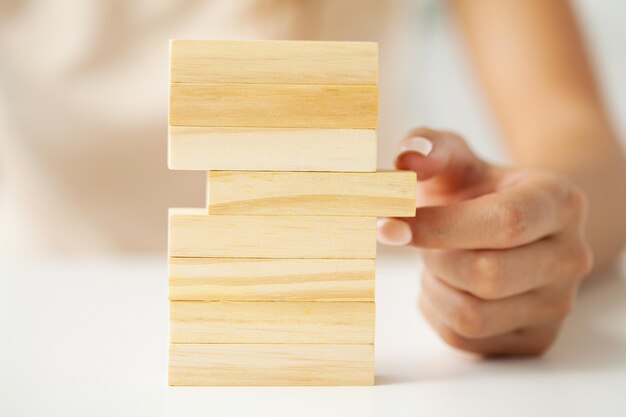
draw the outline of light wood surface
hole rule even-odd
[[[409,171],[381,172],[371,173],[281,172],[209,171],[207,183],[207,205],[209,214],[308,215],[402,217],[414,216],[416,207],[416,173]]]
[[[266,259],[244,258],[169,258],[169,300],[265,301],[374,301],[374,292],[375,260],[366,259]]]
[[[169,348],[169,385],[205,386],[218,385],[230,386],[239,385],[259,386],[332,385],[374,385],[374,347],[370,344],[344,344],[338,345],[320,344],[171,344]]]
[[[284,258],[339,258],[374,259],[376,254],[376,217],[294,216],[264,216],[208,215],[205,208],[200,209],[169,209],[169,255],[173,257]]]
[[[377,85],[309,85],[287,84],[220,84],[198,83],[171,83],[170,91],[169,124],[173,126],[261,127],[336,128],[354,128],[375,129],[377,125]]]
[[[168,231],[170,320],[169,385],[372,385],[374,381],[374,338],[375,318],[374,285],[376,245],[376,216],[412,216],[415,210],[415,173],[376,173],[376,135],[378,104],[378,46],[374,43],[263,41],[209,41],[171,40],[168,155],[169,168],[208,171],[207,207],[200,209],[170,209]]]
[[[376,130],[367,129],[242,128],[241,128],[170,126],[169,130],[168,151],[168,165],[171,170],[256,170],[279,171],[336,171],[371,172],[376,170],[377,146]]]
[[[267,302],[243,301],[237,302],[221,301],[170,301],[170,342],[175,343],[334,343],[373,343],[374,338],[375,302]]]
[[[378,84],[378,44],[369,42],[274,41],[242,41],[172,40],[170,44],[171,68],[171,82],[200,83],[267,83],[290,84]]]

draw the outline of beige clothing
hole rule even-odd
[[[411,33],[416,6],[409,0],[332,1],[280,0],[210,1],[91,1],[77,0],[60,2],[0,0],[0,217],[0,248],[3,254],[164,250],[166,246],[166,208],[172,206],[202,206],[204,198],[203,173],[167,171],[166,162],[166,126],[169,38],[228,39],[294,39],[373,40],[381,42],[379,149],[379,166],[390,167],[393,144],[411,124],[411,68],[416,52]]]

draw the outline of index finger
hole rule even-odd
[[[568,219],[567,213],[570,209],[565,203],[567,191],[557,184],[547,185],[529,181],[500,191],[449,205],[417,208],[415,218],[405,219],[412,231],[412,244],[419,247],[449,249],[501,249],[521,246],[557,232],[563,228]]]

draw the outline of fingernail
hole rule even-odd
[[[409,225],[405,222],[400,220],[388,218],[382,218],[377,220],[377,237],[378,241],[384,244],[395,246],[401,246],[408,245],[412,240],[412,232]]]
[[[433,148],[433,145],[431,141],[425,138],[421,137],[409,137],[404,139],[400,142],[399,151],[399,155],[408,152],[415,152],[420,154],[424,156],[428,156],[431,152]]]

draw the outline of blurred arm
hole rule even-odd
[[[619,253],[626,239],[626,185],[626,160],[615,133],[609,121],[593,77],[593,73],[570,4],[564,0],[451,0],[449,3],[458,23],[461,36],[466,42],[471,57],[514,161],[523,166],[543,168],[566,175],[583,188],[590,200],[588,237],[595,255],[597,267],[601,267]]]

